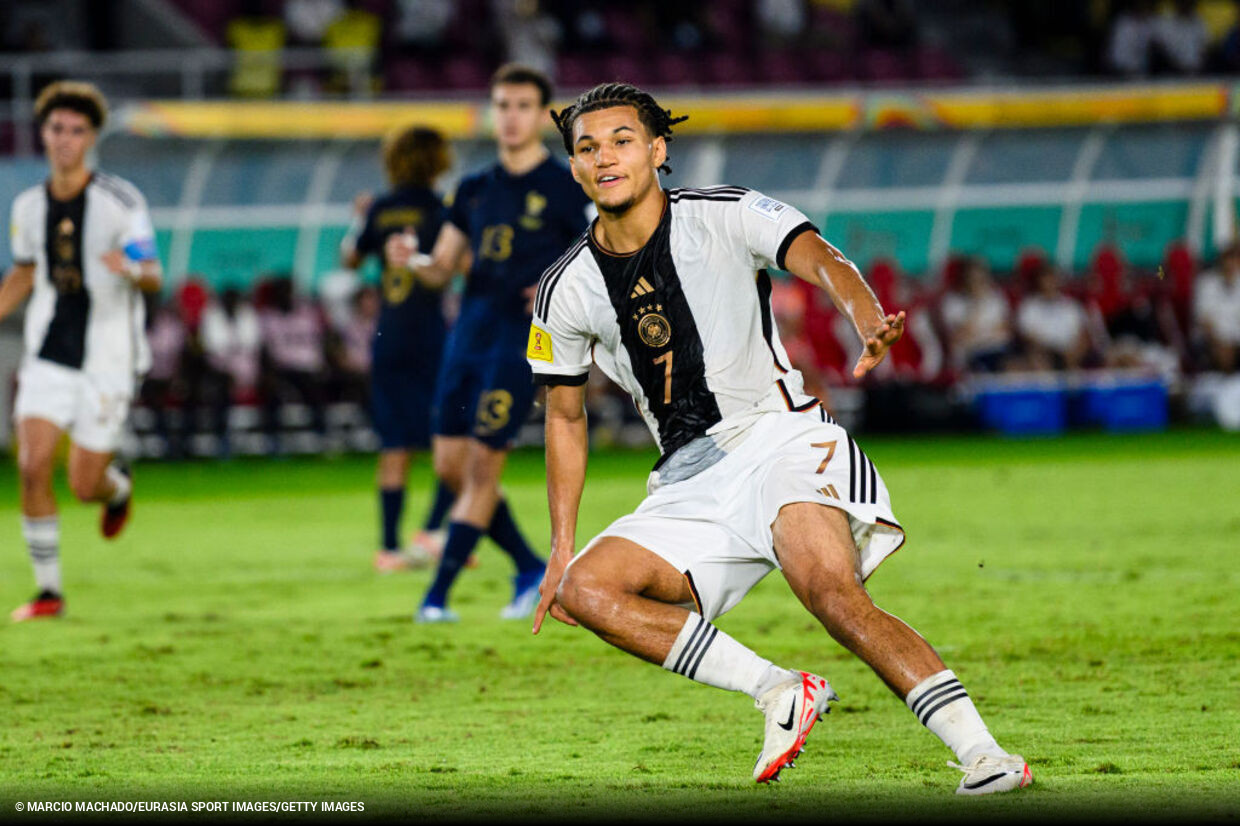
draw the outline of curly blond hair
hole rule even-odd
[[[95,85],[85,82],[65,80],[52,83],[42,89],[35,102],[34,111],[40,127],[55,109],[67,109],[80,113],[89,119],[94,129],[99,131],[106,122],[108,115],[108,105],[105,97]]]
[[[451,166],[451,155],[448,143],[440,132],[432,128],[420,126],[409,126],[390,133],[383,141],[382,150],[383,165],[390,183],[394,186],[417,186],[430,187],[436,178]]]

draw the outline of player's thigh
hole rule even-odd
[[[445,482],[454,490],[458,491],[463,481],[463,473],[470,440],[464,436],[449,436],[435,435],[432,440],[432,458],[436,476]]]
[[[821,612],[847,608],[853,601],[866,599],[861,572],[860,557],[854,540],[848,515],[838,508],[809,502],[799,502],[783,506],[772,526],[774,549],[784,576],[794,593],[805,607],[817,615]]]
[[[471,438],[467,443],[464,470],[464,481],[467,486],[483,488],[498,487],[509,452],[507,448],[497,448],[477,439]]]
[[[629,539],[617,536],[601,536],[595,540],[571,562],[561,583],[557,598],[570,614],[587,606],[606,604],[615,593],[638,595],[661,602],[672,604],[693,603],[693,596],[681,571],[659,555]]]
[[[432,432],[435,436],[458,437],[468,436],[471,432],[478,396],[483,378],[481,365],[474,359],[449,357],[445,359],[436,382],[432,410]]]
[[[28,416],[17,421],[17,438],[18,444],[17,459],[19,472],[24,479],[43,478],[50,481],[55,458],[56,449],[63,431],[56,423],[39,417]]]

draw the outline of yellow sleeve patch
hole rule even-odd
[[[527,348],[527,358],[549,362],[553,361],[551,336],[535,324],[531,324]]]

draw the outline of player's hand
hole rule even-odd
[[[567,567],[572,559],[572,552],[565,550],[553,549],[549,559],[543,581],[539,587],[540,601],[535,611],[532,632],[538,635],[548,611],[554,619],[571,626],[578,626],[577,622],[565,612],[561,606],[555,602],[557,592]]]
[[[118,249],[111,249],[101,255],[101,259],[105,266],[114,274],[121,276],[126,276],[126,258],[122,250]]]
[[[886,316],[881,326],[869,337],[865,341],[865,350],[853,370],[853,377],[860,379],[882,361],[890,347],[899,340],[904,330],[905,322],[905,312],[901,310],[898,314]]]
[[[534,305],[539,285],[535,284],[524,289],[522,293],[526,300],[525,311],[526,315],[533,315]]]
[[[384,251],[385,263],[390,267],[406,267],[411,257],[415,255],[418,249],[417,237],[408,227],[405,232],[390,235],[384,245]]]
[[[142,273],[141,264],[127,257],[121,249],[111,249],[101,255],[100,258],[104,265],[115,275],[135,285],[140,281]]]
[[[352,203],[354,214],[363,219],[367,214],[374,200],[373,195],[367,191],[363,191],[355,195]]]

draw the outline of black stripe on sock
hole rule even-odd
[[[869,461],[870,476],[870,504],[876,504],[877,500],[877,478],[875,466],[871,460],[870,462],[867,456],[867,461]]]
[[[712,644],[718,633],[718,629],[712,625],[710,634],[702,646],[700,652],[687,675],[690,679],[694,679],[697,671],[706,653]]]
[[[688,648],[688,653],[684,669],[678,671],[683,675],[687,675],[689,668],[696,658],[711,630],[713,627],[710,623],[703,621],[700,631],[702,632],[695,635],[695,639]]]
[[[947,705],[958,700],[967,698],[969,696],[962,686],[957,693],[950,694],[928,709],[919,719],[923,726],[927,725],[929,720],[938,710]]]
[[[964,688],[958,679],[952,678],[946,682],[934,687],[930,689],[915,701],[911,707],[912,712],[919,717],[922,711],[928,703],[936,699],[949,691],[959,688]]]
[[[687,654],[703,631],[706,624],[703,619],[699,615],[698,623],[684,647],[673,668],[676,673],[682,673],[682,665],[686,665]]]

